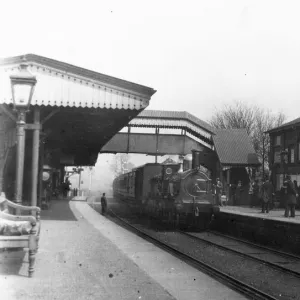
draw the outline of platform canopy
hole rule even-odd
[[[71,165],[93,165],[101,148],[107,141],[133,118],[149,105],[150,97],[157,91],[148,87],[99,73],[52,59],[32,54],[27,54],[21,56],[11,57],[0,60],[0,103],[2,110],[12,110],[12,99],[10,79],[10,75],[17,71],[21,64],[27,64],[30,72],[36,76],[37,82],[31,104],[31,110],[27,115],[27,122],[31,123],[33,119],[34,106],[40,109],[41,115],[42,128],[45,138],[45,146],[53,157],[53,164],[64,163]]]
[[[246,129],[242,128],[243,129],[215,129],[215,133],[216,133],[213,137],[216,152],[218,156],[220,162],[223,168],[238,167],[257,167],[261,165],[256,154]]]

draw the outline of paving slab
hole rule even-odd
[[[136,299],[174,299],[167,291],[145,273],[96,229],[88,223],[76,209],[73,204],[66,201],[52,201],[51,210],[43,212],[40,246],[36,262],[36,271],[33,278],[27,278],[28,263],[27,254],[23,251],[4,252],[0,253],[0,288],[1,292],[0,299],[50,299]]]
[[[21,299],[65,299],[131,299],[167,300],[176,299],[243,299],[243,297],[202,273],[148,242],[122,228],[94,211],[87,203],[79,201],[59,201],[52,201],[50,209],[42,212],[42,224],[40,246],[36,262],[36,271],[33,278],[27,278],[28,260],[26,251],[0,252],[0,299],[10,300]]]

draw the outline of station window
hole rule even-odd
[[[280,149],[281,148],[276,148],[278,149],[274,149],[274,163],[280,163],[281,162]]]
[[[295,148],[294,146],[290,146],[289,149],[289,163],[295,163]]]
[[[274,146],[280,146],[281,144],[281,136],[279,135],[277,136],[275,136],[274,139]]]

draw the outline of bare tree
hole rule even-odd
[[[113,172],[115,176],[116,177],[120,175],[128,172],[132,170],[133,167],[134,169],[134,165],[133,163],[129,161],[130,157],[128,154],[124,153],[120,153],[116,154],[110,166],[110,168]]]
[[[265,132],[271,129],[279,126],[286,120],[286,116],[282,113],[276,114],[272,114],[271,111],[258,107],[258,106],[246,104],[240,101],[236,101],[232,104],[226,104],[220,109],[216,111],[215,115],[211,118],[210,123],[213,127],[220,129],[241,128],[245,128],[251,139],[254,149],[257,154],[260,161],[265,163],[265,166],[268,170],[268,154],[270,150],[270,143],[269,136]]]
[[[255,118],[255,126],[253,131],[251,135],[253,146],[261,162],[263,162],[266,169],[269,169],[269,162],[270,142],[270,138],[268,134],[265,134],[265,132],[273,128],[280,126],[286,120],[286,116],[281,112],[275,115],[268,110],[258,109]]]
[[[221,109],[216,111],[215,115],[211,118],[210,123],[213,127],[220,129],[241,128],[245,128],[250,136],[254,128],[255,120],[255,116],[257,112],[258,108],[255,106],[251,106],[239,101],[235,101],[232,105],[226,104]]]

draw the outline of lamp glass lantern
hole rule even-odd
[[[15,109],[23,109],[28,110],[31,103],[32,97],[36,83],[37,82],[36,77],[31,74],[27,69],[28,65],[26,64],[22,64],[21,63],[19,72],[10,76],[11,83],[12,93],[13,104]]]

